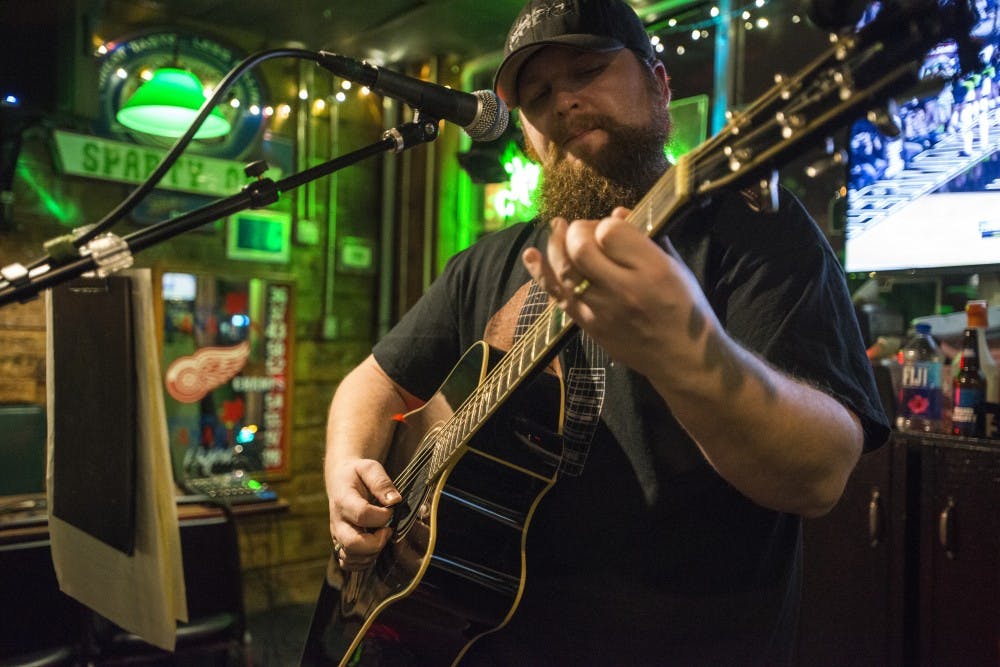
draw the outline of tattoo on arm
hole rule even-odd
[[[733,354],[728,351],[718,332],[711,332],[706,339],[703,361],[705,367],[711,371],[718,370],[721,374],[724,391],[731,393],[737,391],[747,381],[747,371],[738,363]],[[688,324],[688,333],[692,341],[696,341],[702,335],[706,328],[706,318],[696,307],[692,311]],[[751,371],[761,385],[768,400],[773,402],[777,396],[777,389],[766,375]]]

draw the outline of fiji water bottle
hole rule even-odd
[[[931,325],[921,323],[916,325],[916,334],[906,344],[899,354],[902,368],[901,373],[897,426],[900,430],[924,432],[943,433],[944,429],[942,410],[943,404],[943,393],[942,388],[944,356],[931,335]]]

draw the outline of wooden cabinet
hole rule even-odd
[[[825,518],[804,522],[804,563],[802,608],[799,627],[798,664],[816,667],[835,667],[899,664],[903,630],[901,621],[903,564],[900,556],[904,550],[898,546],[904,538],[902,528],[905,517],[893,491],[894,474],[891,444],[862,457],[840,502]]]
[[[804,582],[797,659],[798,665],[921,665],[1000,665],[1000,441],[896,433],[891,444],[863,457],[836,508],[824,518],[804,521]]]
[[[1000,444],[992,447],[968,443],[944,444],[937,442],[921,448],[923,460],[920,498],[919,607],[919,641],[921,664],[939,666],[1000,665]]]

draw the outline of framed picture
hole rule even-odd
[[[291,216],[287,212],[265,209],[243,211],[232,215],[228,218],[227,255],[230,259],[256,261],[265,261],[287,263],[290,256],[291,234]]]

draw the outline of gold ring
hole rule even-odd
[[[340,552],[344,548],[342,543],[337,540],[333,540],[333,552],[336,557],[340,559]],[[345,554],[346,556],[346,551]]]
[[[573,294],[577,297],[582,296],[590,287],[590,283],[588,279],[584,278],[581,282],[574,286],[573,290]]]

